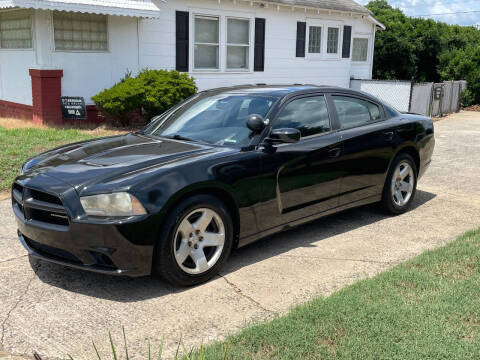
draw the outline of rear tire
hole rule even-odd
[[[417,180],[418,172],[413,158],[408,153],[400,153],[393,161],[387,176],[382,195],[381,204],[384,210],[391,214],[402,214],[409,210],[416,192]]]
[[[196,195],[182,201],[170,211],[162,228],[154,253],[154,272],[174,285],[189,286],[200,284],[209,280],[217,274],[224,264],[229,256],[233,245],[233,223],[226,206],[216,197],[209,195]]]

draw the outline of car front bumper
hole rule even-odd
[[[150,275],[152,267],[152,258],[156,232],[154,219],[149,215],[114,221],[104,221],[97,219],[79,218],[71,209],[79,208],[75,205],[79,199],[75,191],[68,191],[58,196],[58,203],[45,201],[55,199],[51,194],[45,193],[38,189],[16,184],[12,191],[12,207],[17,223],[19,240],[31,256],[66,266],[102,273],[114,275],[139,276]]]

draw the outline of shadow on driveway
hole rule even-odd
[[[371,224],[390,217],[377,208],[376,203],[349,210],[322,218],[279,234],[272,235],[235,251],[227,262],[221,274],[226,275],[248,265],[282,254],[296,248],[307,247],[313,247],[315,242]],[[120,302],[135,302],[160,297],[164,295],[185,291],[189,288],[181,288],[173,286],[153,276],[138,278],[116,277],[74,269],[30,258],[30,262],[40,280],[47,284],[69,291],[89,296]],[[433,193],[417,190],[415,198],[412,204],[412,210],[421,206],[437,196]]]

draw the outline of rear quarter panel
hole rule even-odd
[[[399,125],[397,131],[399,142],[397,152],[398,153],[405,149],[407,147],[413,147],[417,150],[419,157],[419,168],[417,169],[419,178],[423,176],[431,161],[435,145],[434,131],[434,127],[432,119],[424,116],[413,114],[401,114],[399,117]]]

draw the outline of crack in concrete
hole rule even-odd
[[[27,293],[33,281],[36,277],[37,272],[40,267],[40,264],[36,264],[38,265],[34,268],[34,273],[28,282],[23,293],[19,296],[17,300],[13,305],[9,311],[8,311],[6,316],[2,323],[1,327],[2,329],[0,343],[1,347],[4,348],[4,342],[6,327],[6,325],[10,317],[13,312],[18,306],[22,301]]]
[[[276,311],[265,308],[264,306],[257,301],[251,297],[245,294],[239,287],[229,280],[228,280],[226,276],[219,274],[220,277],[225,280],[226,283],[233,289],[235,293],[242,297],[246,299],[265,312],[270,313],[274,315],[279,315]]]
[[[16,260],[21,258],[29,256],[27,255],[29,254],[24,254],[26,255],[22,255],[17,257],[10,258],[3,260],[0,261],[0,264]]]
[[[381,261],[365,259],[361,259],[341,258],[335,258],[321,257],[313,255],[289,255],[283,254],[285,255],[280,255],[277,257],[287,257],[292,258],[290,257],[301,258],[306,258],[322,260],[344,261],[360,262],[371,263],[384,264],[388,265],[392,263],[393,262],[387,261]]]

